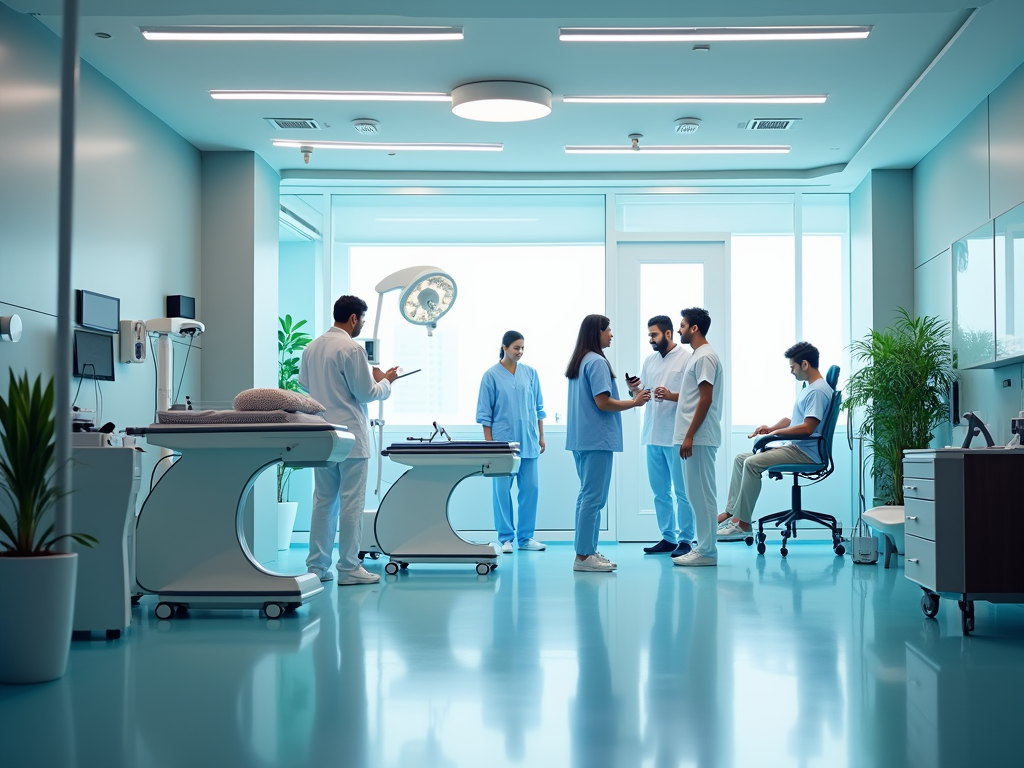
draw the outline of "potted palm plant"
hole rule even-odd
[[[299,392],[298,379],[301,352],[312,340],[311,336],[300,329],[306,324],[306,320],[293,321],[291,314],[286,314],[283,318],[279,318],[278,344],[279,356],[279,389]],[[298,503],[288,499],[289,482],[296,468],[286,468],[281,463],[277,467],[278,528],[278,550],[284,550],[290,546],[291,535],[297,513]]]
[[[927,448],[933,438],[934,430],[949,417],[947,397],[955,379],[949,324],[939,318],[927,316],[915,318],[906,309],[898,308],[893,325],[880,331],[872,330],[862,339],[851,345],[854,360],[862,365],[848,378],[843,408],[849,412],[862,412],[861,435],[874,456],[871,472],[874,483],[874,509],[865,514],[871,518],[899,524],[901,530],[903,519],[903,455],[905,450]]]
[[[0,446],[0,485],[9,508],[9,517],[0,512],[0,682],[14,683],[42,682],[59,678],[65,673],[70,645],[74,607],[77,554],[53,552],[56,544],[67,537],[90,548],[97,540],[85,534],[56,535],[52,524],[44,526],[44,518],[64,492],[56,486],[53,471],[55,455],[54,391],[52,378],[44,391],[40,375],[32,386],[27,373],[20,379],[11,371],[7,398],[0,397]]]

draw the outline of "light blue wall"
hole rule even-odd
[[[164,316],[164,295],[182,293],[200,298],[200,153],[88,64],[82,62],[76,148],[73,259],[73,286],[119,297],[123,319],[147,319]],[[7,394],[7,368],[51,377],[55,367],[60,43],[58,38],[31,18],[0,6],[0,314],[19,313],[26,330],[19,344],[0,343],[0,393]],[[115,381],[101,383],[105,404],[103,419],[120,427],[148,425],[153,419],[155,377],[152,362],[142,365],[116,364]],[[197,347],[191,353],[182,391],[198,398],[202,353]],[[78,404],[92,408],[91,382],[86,383]],[[180,380],[184,348],[177,344],[175,384]],[[153,451],[144,456],[144,477],[149,478]]]
[[[915,307],[918,314],[932,314],[952,318],[952,268],[948,252],[951,242],[978,228],[989,220],[1024,201],[1024,131],[1020,128],[1024,114],[1024,65],[1013,73],[954,130],[922,160],[914,170],[916,254]],[[1010,440],[1009,421],[1020,409],[1021,365],[1016,364],[1001,368],[961,372],[960,411],[974,410],[981,413],[998,443]],[[962,427],[953,430],[952,440],[962,440],[964,431]],[[1010,387],[1002,386],[1005,379],[1010,381]]]

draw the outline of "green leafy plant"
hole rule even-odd
[[[312,337],[299,329],[306,324],[306,320],[293,321],[291,314],[286,314],[283,318],[279,318],[278,344],[279,358],[279,389],[299,392],[298,378],[301,352],[311,341]],[[279,503],[286,500],[289,481],[296,468],[286,468],[280,463],[277,467],[277,494]]]
[[[864,410],[862,433],[874,456],[872,471],[876,498],[884,505],[903,505],[902,463],[904,450],[927,448],[933,437],[933,430],[948,418],[947,396],[955,379],[948,324],[937,317],[912,317],[906,309],[898,308],[895,324],[881,331],[871,330],[866,337],[853,343],[851,347],[854,359],[863,365],[847,381],[846,398],[842,406],[846,411]]]
[[[40,375],[32,386],[27,373],[20,379],[10,370],[10,384],[7,399],[0,397],[0,441],[3,451],[0,461],[0,486],[11,503],[13,510],[13,521],[0,514],[0,544],[4,555],[26,557],[49,554],[57,543],[67,537],[89,548],[97,541],[93,536],[77,533],[54,535],[54,524],[41,530],[43,517],[64,493],[56,486],[52,469],[55,459],[54,389],[52,378],[44,391]]]

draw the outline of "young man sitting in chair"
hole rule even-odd
[[[815,437],[820,435],[822,422],[831,402],[833,391],[819,371],[819,351],[808,342],[799,342],[785,351],[793,377],[806,384],[797,397],[792,418],[784,418],[771,426],[763,425],[756,428],[750,437],[765,435],[779,436],[780,440],[759,453],[740,453],[735,457],[726,510],[718,516],[717,541],[740,541],[751,535],[751,521],[753,510],[761,489],[761,474],[773,466],[795,464],[819,465],[824,458],[819,455],[817,442],[803,441],[795,445],[784,440],[785,437]]]

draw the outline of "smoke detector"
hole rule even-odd
[[[699,129],[701,122],[700,118],[687,117],[678,119],[675,122],[675,132],[682,134],[693,134]]]
[[[353,128],[358,133],[366,135],[367,134],[377,134],[379,122],[377,120],[366,118],[359,118],[352,121]]]
[[[753,119],[744,124],[741,123],[739,127],[749,130],[769,130],[773,131],[786,130],[792,130],[801,120],[801,118],[774,118],[766,119],[763,118],[759,119]]]
[[[276,118],[271,117],[263,119],[268,123],[276,130],[321,130],[321,127],[316,120],[308,118]]]

